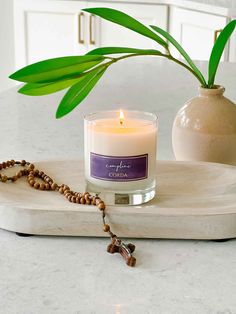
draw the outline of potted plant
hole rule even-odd
[[[72,56],[50,59],[27,66],[12,74],[9,78],[26,83],[19,91],[23,94],[33,96],[47,95],[64,89],[69,88],[59,104],[56,114],[56,118],[61,118],[70,112],[83,101],[109,67],[120,60],[138,56],[150,55],[165,58],[183,67],[194,75],[199,82],[199,95],[186,103],[178,112],[173,125],[172,136],[173,149],[177,160],[198,160],[236,164],[236,108],[235,104],[223,96],[224,88],[215,84],[215,77],[220,60],[226,44],[236,26],[236,19],[229,22],[221,32],[214,45],[210,56],[208,68],[208,80],[206,80],[201,72],[181,45],[166,31],[156,26],[146,26],[123,12],[108,8],[89,8],[84,10],[109,21],[118,24],[153,40],[160,46],[165,49],[165,53],[155,49],[141,49],[125,47],[104,47],[95,49],[82,56]],[[175,59],[170,51],[170,45],[174,46],[182,56],[183,60]]]

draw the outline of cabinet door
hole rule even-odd
[[[103,19],[99,18],[95,16],[90,16],[90,50],[96,47],[105,46],[119,46],[124,47],[147,48],[155,48],[159,49],[160,47],[157,43],[150,39],[134,32],[121,26],[112,23]],[[123,4],[110,3],[94,2],[96,3],[89,2],[87,7],[107,7],[119,10],[124,12],[130,15],[146,25],[157,25],[165,29],[167,28],[168,7],[165,5],[134,4],[121,3]]]
[[[86,38],[86,29],[85,25],[86,21],[86,16],[81,11],[82,8],[86,7],[86,2],[69,1],[65,1],[15,0],[14,5],[15,39],[15,52],[16,68],[19,68],[31,63],[50,58],[68,55],[82,54],[87,51],[85,36]]]
[[[188,53],[192,59],[199,60],[209,60],[210,55],[214,42],[214,38],[218,31],[222,29],[227,23],[226,17],[213,15],[211,14],[194,11],[178,8],[172,7],[170,14],[170,32],[175,39],[181,44]],[[175,50],[172,50],[173,55],[176,57],[180,57],[179,53]],[[227,53],[222,57],[226,58]]]

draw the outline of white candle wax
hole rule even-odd
[[[85,121],[85,175],[86,179],[89,183],[102,189],[112,190],[117,192],[139,190],[144,190],[151,185],[155,185],[156,146],[157,127],[155,117],[149,113],[148,120],[144,113],[136,112],[125,112],[123,117],[120,118],[118,112],[110,111],[99,113],[93,117],[93,115]]]

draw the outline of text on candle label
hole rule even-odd
[[[147,178],[148,174],[148,154],[146,154],[135,156],[121,156],[123,157],[115,156],[109,156],[97,154],[90,152],[90,173],[91,177],[102,180],[123,182],[130,181],[142,180]]]

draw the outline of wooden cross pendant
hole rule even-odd
[[[135,245],[134,245],[131,243],[127,244],[127,245],[125,244],[119,239],[115,236],[112,239],[112,243],[108,245],[107,250],[107,252],[112,253],[110,254],[119,253],[123,257],[125,261],[128,266],[134,267],[136,263],[136,260],[132,255],[135,249]]]

